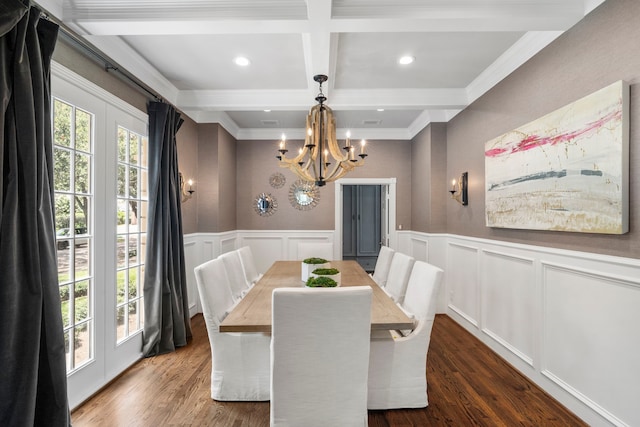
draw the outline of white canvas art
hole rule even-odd
[[[622,234],[628,232],[628,109],[629,87],[625,82],[619,81],[530,123],[487,142],[485,148],[486,226],[493,227],[615,234]]]

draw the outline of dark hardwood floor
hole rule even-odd
[[[482,343],[445,315],[438,315],[433,328],[427,366],[429,406],[423,409],[379,411],[369,411],[369,426],[587,426],[583,422],[543,391],[520,374]],[[216,402],[210,398],[210,350],[203,317],[198,315],[192,319],[193,339],[189,345],[173,353],[143,360],[132,367],[72,413],[73,427],[98,426],[218,426],[249,427],[269,425],[269,402]]]

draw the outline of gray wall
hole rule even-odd
[[[469,207],[463,207],[456,203],[447,203],[447,229],[449,233],[637,258],[640,257],[640,175],[637,168],[640,163],[640,117],[638,84],[640,77],[640,2],[633,0],[608,0],[588,16],[449,122],[447,128],[447,175],[451,178],[464,171],[469,171]],[[489,140],[589,94],[618,80],[625,80],[631,85],[630,110],[630,232],[624,235],[605,235],[559,232],[524,231],[486,228],[484,216],[484,143]]]
[[[240,230],[334,230],[335,192],[335,183],[329,183],[320,189],[320,203],[311,211],[299,211],[290,204],[288,197],[289,189],[296,177],[290,170],[279,167],[277,157],[277,141],[238,141],[237,162],[238,179],[237,184],[237,225]],[[369,155],[364,166],[356,169],[346,176],[352,178],[397,178],[397,220],[406,230],[411,228],[411,167],[411,141],[388,141],[368,141],[367,151]],[[262,192],[271,193],[278,203],[278,210],[272,217],[261,217],[253,210],[253,199]],[[286,185],[278,190],[269,186],[269,177],[276,172],[281,172],[286,178]],[[293,147],[301,145],[302,141],[289,141],[288,144]]]
[[[446,123],[432,123],[422,130],[412,141],[411,166],[411,224],[414,231],[437,233],[446,231],[446,205],[451,202],[447,191],[446,160],[447,153],[446,136]]]

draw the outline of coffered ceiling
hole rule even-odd
[[[322,88],[336,116],[339,138],[349,129],[354,138],[385,139],[409,139],[430,122],[446,122],[605,0],[40,0],[41,6],[197,122],[219,122],[238,139],[278,139],[283,132],[290,138],[303,138],[305,116],[319,90],[312,76],[325,73],[330,78]],[[251,64],[242,68],[233,62],[238,55],[247,58]],[[397,61],[404,55],[414,57],[414,63],[402,66]]]

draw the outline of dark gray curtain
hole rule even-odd
[[[145,313],[143,353],[146,357],[174,351],[176,347],[184,346],[191,337],[184,255],[181,208],[181,198],[179,182],[176,134],[183,121],[177,111],[171,105],[160,102],[150,102],[148,106],[149,126],[149,212],[144,295]]]
[[[52,134],[51,128],[50,64],[59,26],[40,18],[40,11],[29,7],[28,1],[2,0],[0,6],[0,102],[2,109],[0,120],[1,143],[0,148],[0,187],[1,195],[0,228],[0,426],[70,426],[67,394],[64,339],[58,285],[54,223]]]

